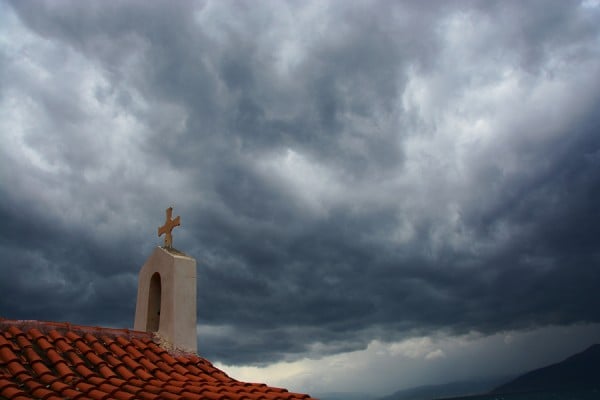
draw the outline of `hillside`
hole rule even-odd
[[[496,377],[495,378],[483,379],[475,381],[463,381],[432,385],[426,385],[400,390],[388,396],[383,397],[377,400],[424,400],[471,395],[488,392],[492,388],[502,382],[506,381],[506,377],[502,378]]]
[[[491,393],[512,393],[548,390],[576,389],[595,388],[600,389],[600,344],[595,344],[586,350],[570,357],[561,362],[542,368],[531,371],[513,380],[494,389]]]

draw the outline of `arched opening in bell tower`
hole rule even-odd
[[[155,272],[152,276],[150,282],[149,288],[148,307],[147,319],[146,332],[156,332],[159,330],[160,322],[161,296],[161,278],[159,273]]]

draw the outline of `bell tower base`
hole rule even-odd
[[[168,344],[185,351],[197,352],[197,345],[196,324],[197,320],[196,309],[196,260],[175,250],[161,247],[157,247],[146,261],[140,270],[134,328],[136,330],[151,332],[157,332]]]

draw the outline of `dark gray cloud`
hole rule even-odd
[[[132,326],[137,271],[158,240],[152,237],[166,207],[173,203],[184,224],[175,237],[176,246],[199,259],[198,305],[201,353],[216,361],[256,364],[363,349],[372,340],[391,341],[437,331],[492,334],[505,330],[600,321],[599,273],[600,121],[596,110],[600,99],[600,8],[593,2],[409,2],[356,4],[352,2],[281,3],[185,2],[18,2],[1,4],[0,85],[2,147],[0,166],[1,274],[0,316],[115,326]]]

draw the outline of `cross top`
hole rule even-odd
[[[158,228],[158,236],[165,234],[164,243],[164,247],[168,248],[172,248],[172,236],[171,232],[176,226],[180,226],[180,216],[178,216],[174,219],[172,219],[172,215],[173,207],[166,208],[166,220],[164,225]]]

